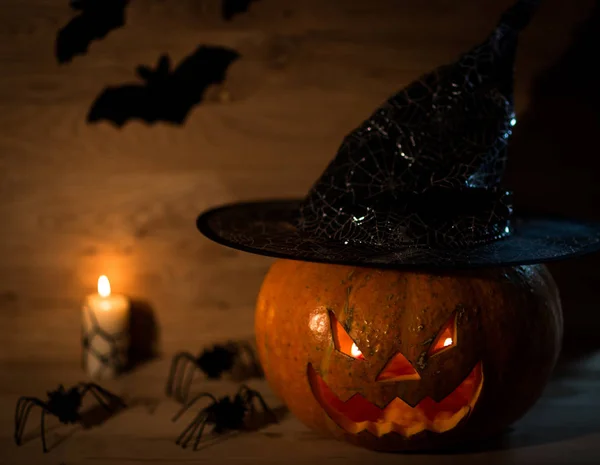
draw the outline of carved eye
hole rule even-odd
[[[428,352],[428,355],[431,356],[435,355],[441,352],[454,346],[457,342],[456,337],[456,317],[454,313],[450,319],[442,329],[432,344]]]
[[[335,348],[342,353],[355,359],[362,360],[365,358],[359,348],[336,318],[333,312],[329,311],[330,323],[331,321],[331,327]]]

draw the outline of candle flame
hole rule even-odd
[[[108,276],[103,275],[99,277],[98,282],[98,291],[99,295],[103,297],[107,297],[111,295],[111,290],[110,283],[107,277]]]
[[[453,344],[453,342],[452,338],[446,338],[443,344],[444,347],[447,347]]]

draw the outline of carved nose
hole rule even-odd
[[[399,352],[391,358],[377,377],[375,381],[384,382],[410,380],[417,380],[421,379],[420,375],[402,353]]]

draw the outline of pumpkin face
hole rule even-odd
[[[344,400],[331,388],[309,361],[307,375],[313,395],[327,414],[340,427],[352,435],[366,430],[378,438],[393,431],[407,438],[423,431],[445,432],[455,427],[464,417],[468,416],[478,400],[483,384],[482,362],[476,358],[480,352],[470,333],[457,319],[464,318],[464,313],[454,310],[446,324],[440,327],[435,337],[424,338],[424,325],[420,323],[423,330],[417,332],[421,337],[403,338],[394,348],[387,344],[379,358],[370,347],[366,357],[331,310],[328,314],[335,350],[346,357],[336,363],[337,370],[333,369],[333,376],[343,380],[345,368],[351,376],[341,384],[349,386],[342,394]],[[381,384],[376,393],[369,398],[360,393],[362,389],[356,387],[355,377]],[[460,341],[467,356],[455,363],[451,360]],[[370,339],[370,331],[365,331],[365,339]],[[458,336],[459,327],[464,334]]]
[[[556,361],[562,334],[562,319],[558,294],[551,276],[542,265],[440,275],[391,270],[382,270],[281,260],[274,264],[265,279],[257,303],[256,332],[260,358],[268,381],[294,414],[309,427],[366,447],[384,450],[430,449],[498,432],[523,414],[538,398]]]

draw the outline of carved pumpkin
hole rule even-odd
[[[258,298],[255,325],[259,354],[268,381],[292,412],[309,427],[368,448],[393,451],[437,448],[498,433],[524,414],[540,396],[558,357],[562,332],[562,314],[557,289],[551,276],[543,265],[489,269],[441,274],[377,269],[284,260],[274,262],[264,281]]]

